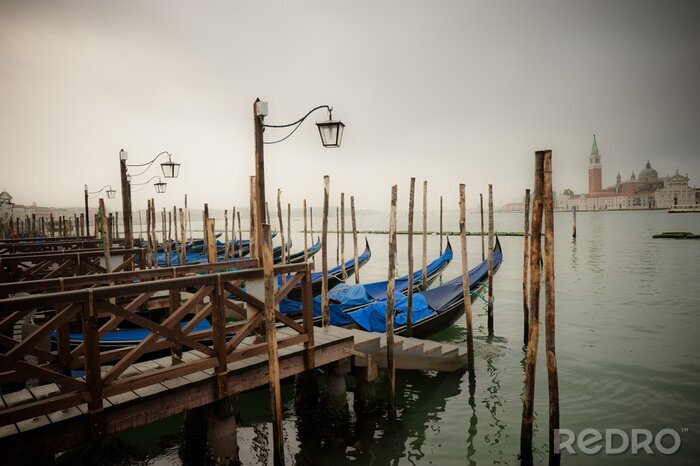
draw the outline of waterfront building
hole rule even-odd
[[[674,176],[659,177],[649,160],[637,176],[633,170],[629,179],[623,181],[620,173],[616,174],[616,184],[602,189],[602,158],[594,135],[592,148],[589,156],[588,179],[589,192],[585,194],[575,194],[570,192],[556,196],[556,209],[561,210],[571,210],[574,206],[578,210],[620,210],[643,209],[668,209],[676,205],[692,206],[699,203],[700,198],[700,190],[689,185],[689,177],[680,175],[677,170]]]

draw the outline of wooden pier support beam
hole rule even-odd
[[[461,255],[463,296],[465,307],[466,324],[467,352],[468,362],[467,367],[470,374],[474,375],[474,360],[473,329],[470,288],[468,268],[466,230],[466,216],[465,185],[460,183],[459,188],[460,222],[459,223],[460,233]]]

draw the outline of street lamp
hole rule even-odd
[[[161,163],[161,167],[165,178],[175,178],[179,175],[180,164],[172,162],[170,153],[166,153],[168,154],[168,162]]]
[[[88,199],[97,195],[107,188],[106,193],[108,198],[111,199],[115,198],[116,192],[110,185],[103,186],[100,190],[93,192],[88,192],[88,186],[86,183],[84,186],[84,197],[85,219],[85,223],[87,235],[85,236],[89,236],[90,227],[89,212]]]
[[[112,187],[111,185],[104,185],[100,190],[93,192],[88,192],[89,195],[93,198],[103,191],[106,193],[108,198],[110,199],[114,199],[116,194],[116,192]],[[87,190],[87,185],[85,185],[85,189]],[[105,188],[109,188],[105,190]]]
[[[148,180],[144,182],[131,184],[131,178],[132,177],[128,176],[128,181],[131,186],[143,186],[147,184],[155,179],[159,180],[155,183],[153,185],[155,189],[156,193],[165,193],[167,187],[167,183],[163,182],[160,177],[156,175],[152,177]]]
[[[264,124],[264,119],[268,114],[268,104],[257,98],[253,105],[255,132],[256,199],[256,218],[255,222],[257,258],[262,261],[262,226],[265,215],[265,191],[264,168],[264,145],[279,143],[289,138],[310,115],[317,110],[324,109],[328,110],[328,120],[321,122],[317,122],[319,132],[323,146],[329,148],[336,148],[340,146],[345,125],[340,121],[332,120],[332,107],[325,105],[318,106],[312,109],[299,119],[291,123],[279,125]],[[285,137],[272,141],[263,141],[263,133],[266,128],[294,128]]]

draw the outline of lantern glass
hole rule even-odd
[[[157,193],[165,193],[167,185],[167,183],[163,182],[157,182],[159,183],[154,183],[154,186]]]
[[[329,120],[317,123],[323,146],[327,148],[336,148],[340,147],[341,142],[345,125],[341,121]]]
[[[116,191],[112,189],[108,189],[106,192],[108,198],[110,199],[114,199],[116,194]]]
[[[161,167],[164,175],[167,178],[175,178],[179,175],[180,163],[175,163],[169,160],[168,162],[161,163]]]

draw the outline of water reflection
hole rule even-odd
[[[476,378],[474,374],[470,372],[469,377],[469,393],[468,404],[472,413],[469,419],[468,433],[467,438],[467,464],[471,466],[476,465],[476,461],[474,459],[474,455],[476,451],[474,445],[474,440],[476,436],[478,419],[476,412],[475,392],[476,390]]]
[[[576,238],[573,238],[571,242],[571,262],[572,268],[574,272],[578,272],[578,264],[579,262],[577,252],[577,245]]]

